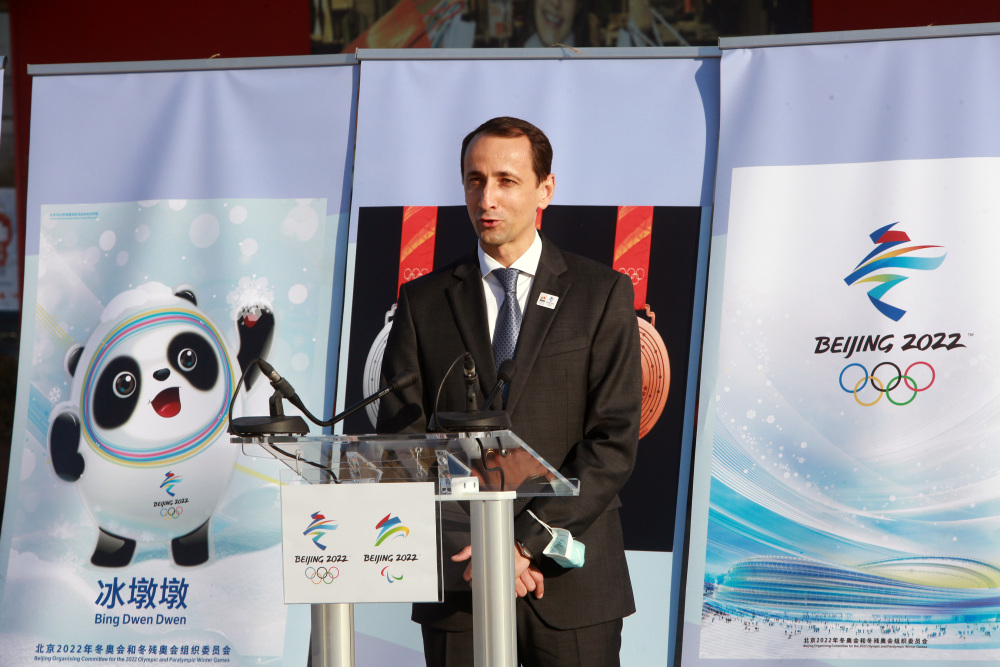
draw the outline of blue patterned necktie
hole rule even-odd
[[[496,320],[492,344],[497,371],[503,362],[514,357],[515,350],[522,319],[522,315],[517,296],[517,282],[520,271],[516,269],[507,268],[492,270],[493,274],[504,288],[505,296],[500,306]],[[503,401],[505,406],[507,400],[509,385],[505,385],[502,390]]]

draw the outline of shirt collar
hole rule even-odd
[[[518,269],[521,273],[532,276],[536,274],[542,251],[542,242],[541,237],[536,231],[532,244],[509,268]],[[496,268],[506,268],[496,260],[485,253],[481,245],[477,243],[478,256],[481,272],[484,278]]]

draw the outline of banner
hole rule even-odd
[[[708,307],[697,457],[694,475],[682,664],[736,664],[749,659],[788,660],[790,664],[830,664],[844,660],[924,660],[956,665],[999,658],[1000,588],[998,471],[994,454],[1000,428],[993,342],[1000,333],[1000,317],[989,307],[997,268],[991,250],[998,237],[1000,137],[993,119],[1000,95],[988,86],[1000,62],[999,36],[888,40],[882,41],[723,49],[720,153],[710,303]]]
[[[687,448],[693,429],[693,400],[687,400],[695,375],[700,319],[711,190],[705,175],[713,173],[716,59],[689,52],[683,57],[630,60],[434,61],[372,61],[361,59],[365,88],[359,102],[359,122],[348,271],[355,278],[346,296],[338,399],[348,406],[376,390],[382,355],[400,285],[475,250],[476,238],[465,206],[460,167],[463,136],[491,116],[510,115],[529,120],[546,132],[554,148],[555,198],[535,223],[560,249],[590,257],[631,276],[637,294],[635,309],[642,342],[644,377],[643,431],[636,470],[621,494],[625,542],[639,611],[625,625],[623,664],[668,664],[663,645],[669,623],[675,525],[683,530],[686,490]],[[356,626],[361,633],[385,637],[385,614],[393,613],[395,647],[358,639],[358,654],[378,663],[423,664],[419,627],[409,622],[409,608],[388,612],[380,605],[376,615],[359,605]],[[374,427],[377,406],[347,421],[344,432],[370,432]],[[489,100],[462,94],[486,82],[491,89]],[[599,105],[589,91],[602,90]]]
[[[309,607],[283,605],[277,461],[245,457],[227,434],[229,415],[265,414],[271,389],[252,363],[259,356],[295,378],[299,393],[316,413],[324,413],[329,337],[336,337],[338,236],[347,235],[341,220],[348,157],[352,154],[353,67],[61,76],[35,80],[25,299],[15,436],[0,555],[5,579],[0,614],[0,649],[8,662],[188,662],[306,664]]]

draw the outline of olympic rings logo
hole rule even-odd
[[[404,281],[409,281],[427,274],[430,270],[426,268],[421,268],[417,269],[413,268],[404,268],[403,275]]]
[[[874,406],[884,395],[891,404],[898,406],[906,406],[916,398],[917,394],[927,390],[934,384],[936,377],[935,370],[928,362],[918,361],[911,364],[903,371],[893,362],[882,362],[876,365],[869,374],[868,370],[860,363],[850,363],[840,372],[839,383],[842,390],[853,395],[858,404],[867,407]],[[917,366],[926,366],[930,373],[930,381],[921,388],[911,374],[911,371]],[[852,389],[844,384],[845,373],[853,367],[860,368],[862,375],[854,384]],[[895,371],[895,376],[884,383],[877,375],[879,370],[883,366],[891,366]],[[869,382],[876,391],[875,399],[869,402],[864,402],[858,394],[865,389]],[[893,396],[893,392],[901,387],[913,393],[904,400],[896,400]]]
[[[643,268],[619,268],[618,271],[627,275],[631,278],[633,285],[637,285],[645,277]]]
[[[335,567],[325,568],[327,567],[314,567],[310,566],[305,569],[305,574],[306,578],[310,579],[314,585],[322,584],[331,584],[335,579],[339,577],[339,569]]]
[[[167,506],[169,507],[162,507],[160,510],[161,517],[169,519],[175,519],[179,518],[183,511],[183,507]]]

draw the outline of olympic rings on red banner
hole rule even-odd
[[[306,578],[310,579],[315,586],[321,583],[327,584],[331,584],[335,579],[339,577],[339,569],[335,567],[328,568],[324,567],[310,567],[305,568],[305,574]]]
[[[403,272],[403,277],[404,281],[409,281],[427,274],[430,270],[426,268],[413,269],[415,268],[405,268]]]
[[[643,268],[626,268],[622,267],[617,270],[629,276],[634,286],[637,285],[644,277],[645,272]]]
[[[174,519],[179,518],[183,511],[183,507],[167,506],[169,507],[162,507],[160,510],[161,517],[166,518],[170,518]]]
[[[936,377],[935,369],[928,363],[923,361],[918,361],[911,364],[903,372],[896,363],[886,361],[878,364],[873,368],[870,374],[864,365],[857,363],[851,363],[844,367],[839,376],[839,384],[842,390],[853,395],[858,404],[867,407],[873,406],[880,401],[883,395],[894,405],[901,406],[907,405],[915,399],[918,393],[925,391],[934,384]],[[928,367],[931,374],[930,380],[924,387],[919,387],[917,382],[910,374],[911,370],[920,365]],[[844,385],[844,375],[852,366],[860,369],[863,375],[857,380],[852,389]],[[896,401],[891,394],[902,384],[907,389],[912,391],[912,395],[904,401]],[[869,380],[874,389],[878,392],[874,400],[866,402],[859,397],[859,393],[867,387]],[[891,366],[895,371],[895,375],[885,383],[876,375],[882,366]]]

